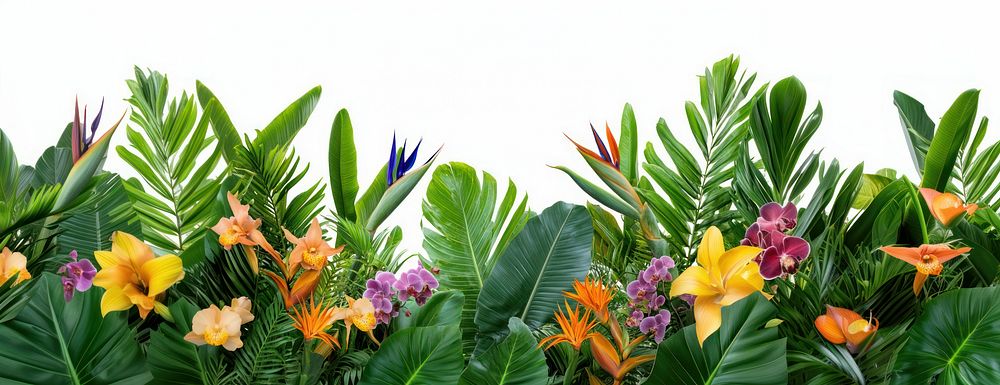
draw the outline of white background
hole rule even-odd
[[[960,2],[844,1],[810,5],[797,1],[744,2],[736,1],[635,3],[617,2],[451,2],[272,2],[188,1],[152,2],[118,1],[60,3],[0,0],[0,126],[14,143],[20,162],[32,163],[72,119],[74,95],[93,109],[106,97],[105,123],[125,110],[133,64],[167,73],[173,93],[194,90],[194,81],[199,78],[216,92],[241,132],[262,128],[286,105],[317,84],[324,86],[321,102],[293,145],[312,166],[308,181],[327,177],[327,140],[335,112],[348,107],[356,130],[362,189],[386,160],[393,131],[412,141],[424,137],[426,149],[446,144],[439,161],[464,161],[494,174],[500,181],[512,176],[537,212],[556,200],[583,202],[586,198],[566,175],[545,165],[564,164],[591,176],[563,132],[590,144],[588,124],[609,121],[616,132],[623,104],[631,101],[638,117],[641,143],[655,139],[654,122],[663,116],[683,140],[689,139],[682,103],[698,98],[696,77],[708,65],[732,52],[742,56],[744,65],[771,83],[791,74],[799,77],[809,90],[809,110],[820,99],[826,114],[812,146],[850,166],[864,161],[869,172],[886,166],[914,175],[890,93],[898,88],[922,101],[935,121],[963,89],[982,88],[980,114],[995,113],[999,90],[997,7]],[[404,226],[406,248],[420,249],[420,206],[426,180],[388,222]],[[134,175],[112,151],[106,167],[130,177]],[[124,134],[118,134],[113,144],[125,144]]]

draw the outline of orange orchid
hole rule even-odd
[[[896,247],[886,246],[879,249],[894,257],[910,264],[916,267],[917,271],[914,282],[913,289],[915,295],[919,295],[922,289],[923,284],[929,275],[939,276],[943,268],[943,263],[948,261],[960,255],[972,250],[968,247],[964,247],[957,249],[952,249],[948,244],[926,244],[914,248],[906,247]]]
[[[209,308],[198,311],[192,319],[192,331],[185,335],[184,340],[199,345],[223,346],[226,350],[233,351],[243,346],[241,339],[241,315],[227,306],[220,310],[214,303]]]
[[[859,352],[864,344],[878,329],[878,320],[873,318],[866,320],[858,314],[848,309],[827,305],[827,311],[825,315],[821,315],[817,317],[814,323],[820,334],[828,341],[834,344],[842,344],[846,343],[849,351],[855,354]]]
[[[752,261],[761,252],[760,248],[748,246],[738,246],[729,250],[725,250],[722,234],[717,227],[713,226],[706,231],[697,253],[697,264],[691,266],[679,275],[673,282],[669,293],[671,297],[687,294],[697,296],[693,305],[696,324],[696,332],[700,345],[710,335],[720,328],[722,321],[721,309],[763,289],[763,278],[760,273],[758,264]]]
[[[920,188],[920,193],[924,198],[932,214],[943,226],[947,227],[955,220],[964,214],[973,215],[979,205],[973,204],[966,205],[959,197],[952,193],[948,192],[943,193],[929,188]]]
[[[562,333],[556,334],[545,338],[540,341],[538,346],[541,347],[547,343],[546,350],[560,343],[564,342],[568,343],[577,351],[579,351],[583,342],[598,334],[590,332],[597,324],[596,320],[591,319],[591,311],[587,308],[581,315],[579,305],[575,306],[573,310],[569,309],[568,300],[563,311],[554,313],[557,322],[560,326]]]
[[[593,312],[601,323],[608,322],[610,314],[608,310],[608,306],[614,296],[614,292],[599,280],[592,280],[587,276],[582,284],[579,280],[574,280],[573,287],[575,292],[564,292],[564,296],[574,300]]]
[[[0,255],[0,284],[6,283],[12,277],[17,276],[14,285],[19,284],[24,281],[31,278],[31,275],[26,268],[27,260],[23,254],[18,252],[13,252],[4,246]]]
[[[625,347],[621,353],[616,350],[610,341],[603,335],[598,333],[594,333],[591,338],[591,349],[594,359],[602,369],[614,378],[614,385],[621,384],[622,381],[629,372],[641,364],[651,361],[655,359],[655,354],[650,354],[630,357],[631,351],[643,341],[647,337],[643,335],[635,339]],[[601,383],[595,376],[589,375],[591,383]]]
[[[220,218],[219,222],[210,229],[219,234],[219,243],[227,250],[231,250],[232,246],[239,245],[245,246],[250,266],[256,274],[259,270],[259,264],[253,246],[260,246],[279,262],[279,266],[283,269],[284,265],[280,257],[258,229],[261,224],[261,220],[250,217],[249,212],[250,205],[243,205],[233,193],[227,191],[227,197],[233,216],[226,218]]]
[[[327,306],[310,301],[308,305],[303,304],[299,309],[293,309],[292,317],[294,321],[294,327],[301,332],[306,340],[318,339],[324,342],[331,347],[335,346],[339,348],[340,344],[337,340],[335,335],[332,335],[327,332],[332,326],[337,319],[335,318],[336,308]]]
[[[318,271],[325,267],[328,261],[328,257],[338,253],[343,249],[343,246],[336,248],[330,246],[322,237],[322,231],[318,219],[313,219],[305,237],[298,238],[286,229],[283,229],[286,239],[295,246],[289,257],[289,274],[294,275],[300,265],[307,270]]]
[[[155,256],[151,248],[133,235],[118,230],[112,236],[112,246],[110,251],[97,250],[93,253],[102,269],[96,273],[93,284],[105,289],[101,303],[101,314],[107,316],[108,312],[126,310],[134,306],[138,307],[140,317],[145,319],[149,312],[153,311],[169,319],[170,315],[168,308],[160,302],[167,289],[182,279],[184,275],[182,261],[178,256],[172,255]]]
[[[357,300],[349,296],[345,296],[348,302],[348,308],[335,308],[333,316],[334,320],[343,320],[346,328],[346,338],[349,338],[350,333],[352,326],[357,328],[360,332],[365,332],[376,345],[380,345],[380,343],[374,336],[372,332],[377,325],[374,306],[370,300],[363,297]]]

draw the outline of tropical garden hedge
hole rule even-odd
[[[14,144],[0,130],[0,384],[1000,384],[1000,215],[1000,143],[987,140],[988,118],[978,116],[979,90],[963,91],[940,119],[930,117],[917,99],[899,91],[892,94],[914,170],[866,169],[811,150],[810,139],[822,127],[823,110],[794,76],[765,84],[731,55],[704,69],[682,117],[640,123],[627,103],[619,124],[584,128],[566,133],[579,155],[553,167],[554,183],[574,184],[592,199],[530,208],[526,193],[469,164],[435,162],[441,147],[394,138],[388,148],[362,149],[390,155],[379,170],[358,163],[354,124],[345,109],[331,119],[327,180],[307,178],[308,161],[290,145],[321,99],[318,86],[287,106],[265,127],[236,127],[222,103],[204,83],[171,90],[165,74],[136,68],[129,99],[76,108],[58,141],[33,162],[16,156]],[[386,221],[405,199],[422,200],[422,250],[402,250],[402,228]],[[126,178],[103,166],[108,157],[119,157],[138,177]],[[372,181],[358,181],[359,172],[377,175]],[[389,135],[369,128],[364,135]]]

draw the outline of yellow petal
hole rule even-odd
[[[113,234],[112,245],[112,250],[120,259],[123,257],[132,263],[133,266],[140,266],[149,260],[153,259],[154,256],[150,247],[134,236],[122,231],[117,231]]]
[[[710,271],[714,269],[719,257],[725,252],[723,238],[720,230],[716,226],[712,226],[707,229],[699,246],[697,256],[697,261],[699,265],[704,267]]]
[[[697,265],[692,265],[678,276],[671,284],[670,292],[669,293],[670,297],[675,297],[684,294],[688,294],[698,296],[717,294],[716,290],[712,288],[708,273],[705,269]]]
[[[735,275],[728,280],[725,285],[725,292],[723,296],[719,301],[720,305],[727,306],[756,292],[761,290],[763,286],[763,279],[760,275],[757,263],[746,264],[742,269],[737,270]]]
[[[174,255],[166,255],[152,259],[141,266],[141,270],[142,278],[148,289],[148,296],[153,297],[165,291],[176,282],[183,278],[184,273],[181,259]]]
[[[101,307],[102,317],[113,311],[128,310],[133,304],[129,297],[120,288],[112,287],[106,289],[101,301]]]
[[[110,251],[98,250],[99,251],[94,251],[94,255],[99,265],[103,269],[109,268],[119,264],[119,259],[116,254]]]
[[[705,339],[720,328],[721,324],[721,306],[715,302],[714,296],[700,296],[695,299],[694,309],[696,324],[696,332],[700,346],[704,344]]]
[[[750,246],[738,246],[727,251],[719,257],[718,266],[720,272],[724,280],[728,279],[738,272],[759,254],[763,249]]]
[[[123,288],[131,282],[135,276],[133,271],[127,265],[115,265],[103,269],[97,272],[92,283],[96,286],[108,289],[114,288],[121,289]]]

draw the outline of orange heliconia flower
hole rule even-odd
[[[966,205],[957,195],[948,192],[942,193],[932,189],[926,188],[920,188],[920,193],[924,198],[933,216],[944,226],[948,226],[956,219],[964,214],[973,215],[979,205],[973,204]]]
[[[581,315],[579,305],[575,306],[572,310],[569,308],[568,301],[565,301],[565,307],[564,311],[555,313],[555,318],[563,333],[556,334],[545,338],[540,341],[538,346],[540,347],[548,343],[545,349],[548,349],[560,343],[565,342],[569,343],[578,352],[583,343],[598,333],[591,333],[591,331],[597,324],[596,320],[590,319],[591,312],[588,308]]]
[[[834,344],[847,344],[848,350],[852,353],[858,353],[866,340],[876,332],[878,328],[878,320],[873,318],[866,320],[858,314],[848,309],[827,305],[827,311],[825,315],[821,315],[817,317],[814,323],[818,331],[825,339]]]
[[[915,295],[919,295],[925,280],[930,275],[936,276],[940,274],[943,268],[943,263],[972,250],[968,247],[964,247],[957,249],[952,249],[948,244],[925,244],[915,248],[886,246],[879,249],[890,255],[916,267],[917,271],[914,282],[913,289]]]
[[[294,327],[301,332],[306,340],[318,339],[326,343],[331,347],[337,346],[339,349],[340,345],[335,336],[327,332],[336,320],[335,314],[336,308],[315,303],[311,299],[308,305],[304,304],[297,309],[293,309],[292,317],[294,321]]]
[[[587,276],[582,284],[579,280],[574,280],[573,287],[575,292],[564,292],[564,296],[574,300],[593,312],[601,323],[607,322],[609,318],[608,306],[614,296],[614,292],[599,280],[592,280]]]

